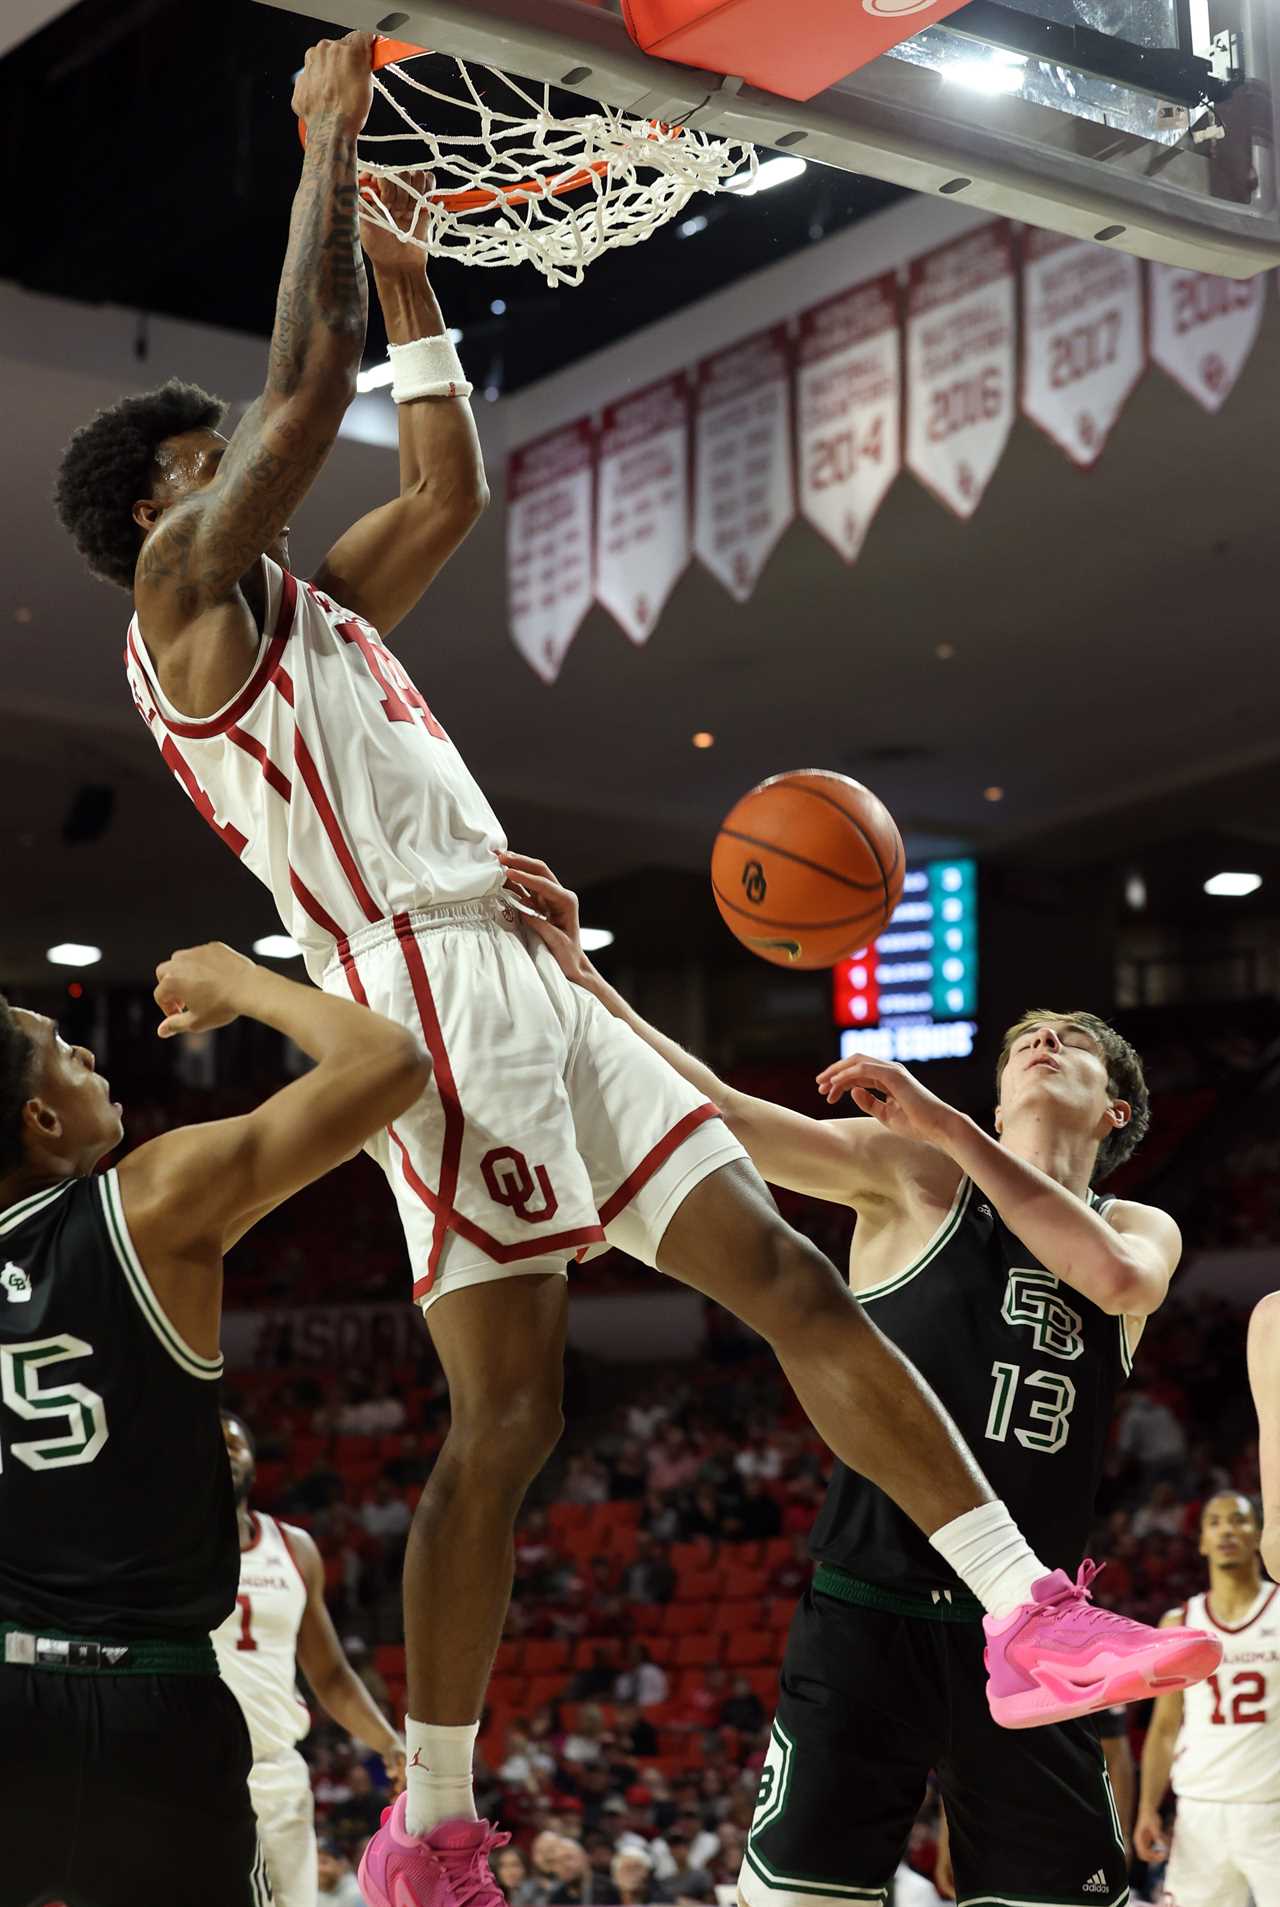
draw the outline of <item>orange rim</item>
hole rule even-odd
[[[483,210],[501,200],[512,206],[541,197],[562,197],[583,189],[608,170],[609,160],[601,159],[552,181],[531,177],[506,187],[479,187],[428,194],[430,201],[453,214]],[[431,49],[397,39],[378,37],[373,47],[371,65],[373,71],[429,53]],[[299,119],[298,128],[301,145],[306,146],[306,124]]]

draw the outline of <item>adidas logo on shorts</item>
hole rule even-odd
[[[1103,1894],[1110,1890],[1103,1870],[1099,1869],[1082,1885],[1082,1892],[1089,1894]]]

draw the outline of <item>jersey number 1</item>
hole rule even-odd
[[[252,1633],[252,1598],[246,1594],[239,1594],[236,1599],[237,1605],[241,1613],[241,1631],[236,1643],[237,1651],[256,1651],[259,1646]]]

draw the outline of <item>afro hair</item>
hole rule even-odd
[[[153,391],[122,398],[75,432],[62,455],[53,499],[61,521],[95,576],[131,591],[142,534],[132,515],[134,502],[147,494],[159,444],[167,438],[201,428],[218,429],[225,415],[226,403],[197,386],[173,378]]]

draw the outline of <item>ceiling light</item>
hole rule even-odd
[[[13,618],[16,623],[26,625],[33,621],[33,613],[29,606],[20,605],[14,608]]]
[[[1262,877],[1255,873],[1223,871],[1213,876],[1204,883],[1204,892],[1216,897],[1243,897],[1257,891],[1262,884]]]
[[[463,336],[463,332],[461,328],[455,327],[450,327],[446,334],[450,343],[456,346],[462,342]]]
[[[705,731],[697,731],[691,738],[692,744],[695,748],[703,750],[711,748],[714,744],[715,738],[711,732]]]
[[[793,156],[781,155],[762,161],[753,175],[750,171],[744,171],[729,181],[725,188],[741,197],[750,197],[794,180],[807,170],[807,161]]]
[[[1146,907],[1148,896],[1144,877],[1138,873],[1133,873],[1127,877],[1124,890],[1126,903],[1132,911],[1141,911]]]
[[[505,315],[507,309],[507,305],[505,300],[501,298],[496,298],[491,301],[490,307],[491,315],[499,317]]]
[[[102,949],[94,945],[70,942],[55,944],[46,950],[46,958],[51,964],[75,968],[91,966],[102,959]]]
[[[992,785],[983,790],[984,799],[993,803],[1003,800],[1005,791],[1001,786]]]
[[[935,654],[937,658],[944,661],[952,659],[956,653],[955,645],[946,640],[937,644],[935,648]]]
[[[1015,93],[1021,89],[1028,57],[993,48],[989,58],[965,58],[946,63],[939,68],[944,81],[990,95]]]
[[[283,933],[272,933],[259,938],[253,942],[253,953],[266,958],[285,960],[299,957],[303,950],[292,937]]]
[[[580,928],[580,939],[583,950],[588,953],[600,951],[613,944],[615,937],[612,931],[601,928],[585,928]]]
[[[501,396],[500,386],[492,383],[485,386],[483,394],[486,401],[491,402],[495,402],[499,400]]]
[[[696,214],[683,221],[677,228],[678,235],[683,238],[688,238],[699,234],[707,228],[708,220],[704,214]]]

